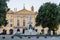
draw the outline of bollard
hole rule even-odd
[[[39,36],[35,37],[38,38],[39,38]]]
[[[47,36],[44,36],[44,38],[47,38]]]
[[[20,37],[21,39],[23,38],[21,37]]]
[[[11,36],[12,39],[15,37]]]
[[[27,37],[30,38],[32,37]]]
[[[1,37],[4,39],[5,39],[5,37]]]

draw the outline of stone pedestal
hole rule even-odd
[[[51,35],[53,35],[53,31],[51,31]]]

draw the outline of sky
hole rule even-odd
[[[49,2],[54,3],[56,3],[58,5],[60,2],[60,0],[9,0],[11,1],[7,2],[9,4],[7,4],[10,9],[14,11],[14,8],[17,8],[17,11],[21,10],[21,8],[22,10],[24,5],[27,10],[31,10],[31,6],[34,6],[34,10],[37,11],[38,11],[40,6],[44,4],[43,3]]]

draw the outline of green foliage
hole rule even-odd
[[[59,25],[60,23],[60,5],[59,3],[58,13],[59,11],[58,19]]]
[[[0,0],[0,26],[4,25],[5,27],[7,25],[6,14],[9,9],[6,2],[9,0]]]
[[[42,25],[43,28],[47,27],[51,30],[55,30],[53,29],[57,28],[58,22],[58,17],[59,13],[58,10],[59,8],[57,7],[59,6],[53,3],[52,3],[49,2],[44,4],[39,8],[37,17],[36,18],[36,26]]]

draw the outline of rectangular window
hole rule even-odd
[[[19,20],[17,20],[17,26],[19,26]]]
[[[12,27],[12,24],[10,24],[10,27]]]
[[[10,22],[12,22],[12,19],[10,19]]]
[[[23,26],[25,26],[25,20],[23,20]]]

